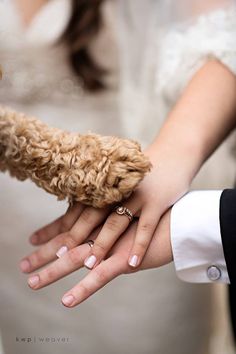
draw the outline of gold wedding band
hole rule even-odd
[[[116,206],[114,210],[118,215],[124,215],[128,217],[131,222],[133,219],[133,215],[131,211],[126,207],[121,205],[117,206]]]
[[[93,248],[94,244],[94,241],[93,240],[89,240],[84,243],[86,243],[91,247],[89,248]]]

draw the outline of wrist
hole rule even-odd
[[[189,144],[188,142],[176,144],[168,144],[168,142],[161,141],[157,138],[144,152],[148,157],[153,165],[153,169],[157,170],[159,176],[172,178],[173,184],[180,183],[187,192],[191,184],[193,179],[199,170],[204,161],[204,158],[201,153],[198,145],[191,142]]]

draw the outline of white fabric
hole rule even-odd
[[[224,255],[220,230],[220,225],[219,208],[222,191],[194,191],[186,195],[173,206],[171,214],[171,239],[174,261],[178,277],[182,280],[189,282],[201,282],[199,283],[211,282],[207,273],[209,267],[214,266],[218,267],[221,272],[221,276],[216,282],[229,283],[229,279]]]
[[[207,312],[210,289],[202,286],[195,287],[178,281],[171,266],[116,279],[111,285],[74,310],[66,311],[60,304],[60,299],[64,292],[76,284],[81,276],[78,272],[34,294],[27,288],[26,279],[17,271],[17,261],[31,250],[26,239],[32,231],[55,218],[66,210],[66,204],[56,202],[54,197],[46,194],[29,183],[20,183],[6,175],[0,175],[0,191],[1,195],[0,212],[1,244],[1,272],[0,320],[3,342],[7,352],[13,353],[17,352],[32,353],[32,345],[14,343],[13,337],[19,335],[30,337],[35,335],[69,337],[71,342],[66,346],[46,347],[39,343],[34,344],[33,353],[38,354],[55,351],[59,354],[64,354],[66,350],[71,354],[77,353],[90,354],[95,352],[116,354],[129,352],[138,354],[149,353],[159,353],[172,354],[175,347],[175,354],[197,354],[206,349],[210,336],[211,315]],[[104,12],[105,27],[92,49],[101,62],[112,71],[114,82],[119,82],[120,86],[114,85],[114,89],[97,95],[92,95],[85,92],[68,65],[66,48],[62,45],[51,46],[51,40],[62,33],[65,25],[65,14],[61,7],[70,0],[51,0],[35,19],[29,30],[24,30],[11,0],[0,1],[0,63],[3,69],[3,79],[0,83],[0,101],[27,113],[35,115],[51,125],[84,133],[88,130],[104,134],[122,135],[140,140],[145,146],[155,136],[167,113],[178,98],[178,90],[172,90],[176,82],[180,82],[181,75],[174,75],[163,90],[156,90],[159,70],[165,70],[158,64],[163,52],[159,50],[163,28],[166,33],[173,29],[172,20],[176,13],[175,23],[192,18],[197,13],[189,11],[190,0],[183,6],[183,1],[155,0],[117,0],[117,7],[115,1],[107,1],[107,7],[111,6],[110,10]],[[59,26],[48,36],[50,25]],[[175,57],[181,57],[183,52],[176,49]],[[176,319],[181,319],[181,326],[176,326]],[[120,112],[118,108],[119,93],[121,99]],[[50,18],[50,23],[45,27],[46,18]],[[205,187],[205,181],[197,187]],[[165,75],[159,75],[165,82]],[[233,31],[230,25],[227,32]],[[113,37],[116,33],[118,41]]]
[[[9,0],[0,3],[1,22],[0,23],[0,43],[1,47],[0,60],[3,72],[3,79],[0,86],[0,96],[2,101],[7,100],[23,102],[41,101],[47,99],[50,95],[50,100],[57,102],[61,102],[66,99],[71,101],[81,99],[83,95],[82,92],[82,84],[73,76],[69,67],[65,49],[63,45],[54,45],[59,39],[65,28],[69,18],[70,12],[70,3],[66,0],[53,0],[48,2],[33,19],[28,28],[23,25],[13,0]]]
[[[150,139],[154,137],[156,129],[174,104],[193,75],[209,58],[216,58],[221,61],[236,74],[236,0],[230,0],[167,0],[163,1],[153,0],[120,0],[120,22],[118,22],[118,30],[121,53],[120,58],[122,67],[121,76],[121,102],[123,123],[130,137],[148,135]],[[147,123],[154,128],[152,134],[147,132]]]
[[[209,59],[218,59],[236,75],[236,6],[232,5],[225,8],[221,8],[207,14],[200,15],[192,24],[186,23],[179,25],[167,32],[162,41],[160,50],[161,54],[159,63],[160,67],[156,74],[156,91],[162,90],[172,102],[182,93],[184,88],[196,71]]]
[[[26,40],[34,45],[45,44],[54,44],[60,37],[63,33],[68,23],[68,19],[70,15],[72,9],[71,2],[67,0],[51,0],[43,6],[35,18],[32,22],[27,30],[25,30],[26,36]]]

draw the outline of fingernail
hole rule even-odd
[[[62,303],[67,306],[73,305],[71,304],[73,303],[75,299],[73,295],[65,295],[62,299]]]
[[[68,250],[67,246],[62,246],[57,252],[56,254],[58,258],[62,257]]]
[[[22,272],[29,272],[31,267],[30,262],[26,259],[25,259],[21,261],[20,264],[20,268]]]
[[[34,287],[39,283],[39,279],[40,280],[38,275],[35,275],[33,276],[28,279],[28,283],[30,287]]]
[[[38,242],[39,238],[37,234],[33,234],[30,238],[30,242],[33,243],[33,244]]]
[[[130,259],[129,261],[129,265],[133,267],[136,267],[138,263],[138,256],[137,255],[133,255]]]
[[[90,256],[85,260],[84,265],[88,268],[93,268],[93,267],[95,264],[97,260],[95,256],[93,255]]]

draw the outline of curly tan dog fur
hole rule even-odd
[[[59,200],[67,198],[69,202],[77,201],[96,207],[103,207],[128,197],[144,176],[146,172],[150,171],[151,165],[148,159],[141,151],[140,146],[137,142],[112,136],[101,136],[94,134],[82,135],[75,133],[71,133],[50,127],[36,119],[27,117],[23,114],[17,113],[7,108],[0,107],[0,171],[8,170],[11,175],[21,180],[30,179],[48,192],[57,196]]]

